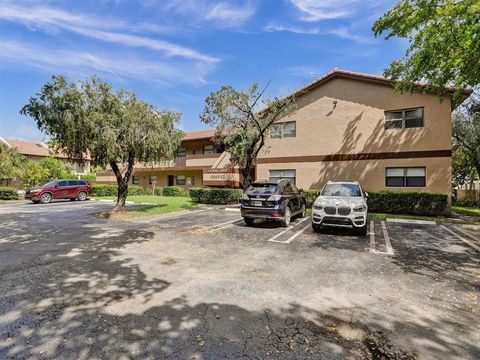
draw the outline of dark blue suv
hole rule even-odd
[[[306,203],[303,195],[290,180],[282,179],[277,181],[257,180],[246,190],[243,196],[241,206],[241,213],[247,225],[252,225],[255,219],[267,219],[280,221],[283,226],[288,226],[293,216],[305,217],[306,213]]]

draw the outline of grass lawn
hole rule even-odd
[[[197,206],[189,197],[175,197],[153,196],[128,196],[126,201],[137,203],[150,203],[156,205],[146,205],[130,209],[124,213],[114,215],[114,217],[125,218],[148,216],[193,209]],[[112,200],[116,201],[116,197],[112,196],[113,197],[94,197],[98,200]],[[102,213],[101,216],[109,217],[110,213]]]
[[[474,217],[479,217],[480,219],[480,208],[475,207],[457,206],[452,206],[452,210],[456,213]]]

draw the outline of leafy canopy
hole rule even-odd
[[[230,86],[224,86],[219,90],[210,94],[205,100],[206,104],[203,112],[200,117],[203,122],[216,128],[216,134],[214,140],[218,143],[226,145],[231,155],[231,162],[239,167],[243,172],[244,177],[249,173],[259,152],[263,147],[269,127],[277,120],[291,113],[295,107],[294,98],[282,99],[268,99],[263,97],[264,93],[268,86],[260,91],[257,83],[244,91],[238,91]]]
[[[179,113],[160,110],[140,100],[132,93],[121,89],[115,92],[111,85],[93,77],[85,81],[68,83],[63,76],[54,76],[51,81],[43,86],[40,92],[30,99],[28,104],[22,108],[21,113],[30,116],[36,121],[38,128],[50,136],[55,144],[71,158],[84,159],[87,154],[91,157],[92,164],[104,167],[113,163],[126,163],[128,159],[143,162],[149,162],[164,158],[173,158],[183,133],[174,128],[180,117]]]
[[[2,142],[0,142],[0,179],[7,179],[20,178],[24,176],[24,169],[26,164],[28,160],[25,156],[21,154],[14,148],[8,146]]]
[[[407,38],[411,45],[402,59],[393,61],[388,69],[384,73],[386,77],[392,78],[396,84],[396,89],[400,91],[412,91],[416,89],[416,82],[425,81],[430,84],[430,90],[439,93],[442,97],[446,91],[445,86],[452,85],[459,89],[467,87],[474,87],[480,83],[480,0],[401,0],[390,10],[374,23],[373,30],[376,36],[386,33],[386,39],[393,37]],[[456,101],[461,100],[462,94],[458,89],[455,96]]]

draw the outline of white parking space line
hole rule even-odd
[[[381,221],[382,229],[385,240],[386,246],[387,254],[391,255],[395,254],[394,253],[390,240],[387,230],[386,226],[385,221]]]
[[[370,239],[370,252],[375,253],[375,239],[374,224],[374,220],[370,221],[370,227],[369,231]]]
[[[282,243],[287,244],[291,243],[296,237],[297,237],[302,233],[308,228],[312,225],[310,224],[305,225],[302,229],[285,241]]]
[[[276,239],[289,231],[294,227],[309,219],[309,217],[306,217],[297,223],[292,226],[289,226],[286,230],[282,231],[279,233],[275,235],[266,241],[281,243],[286,243],[283,241],[278,241],[274,239]]]
[[[454,228],[465,236],[475,241],[479,241],[480,239],[480,238],[476,238],[471,234],[466,231],[458,226],[455,226]]]
[[[237,219],[239,218],[232,220],[218,224],[213,225],[206,228],[206,230],[213,229],[220,229],[225,227],[225,225],[227,226],[231,225],[236,222],[243,220],[243,218]]]
[[[468,240],[461,236],[456,233],[444,225],[440,225],[442,228],[456,237],[473,248],[474,249],[480,252],[480,247],[474,244]]]

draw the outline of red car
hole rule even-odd
[[[55,180],[49,182],[41,187],[37,188],[33,188],[26,191],[25,199],[30,199],[35,203],[42,203],[44,204],[49,203],[54,199],[65,199],[85,201],[92,192],[92,185],[87,180]]]

